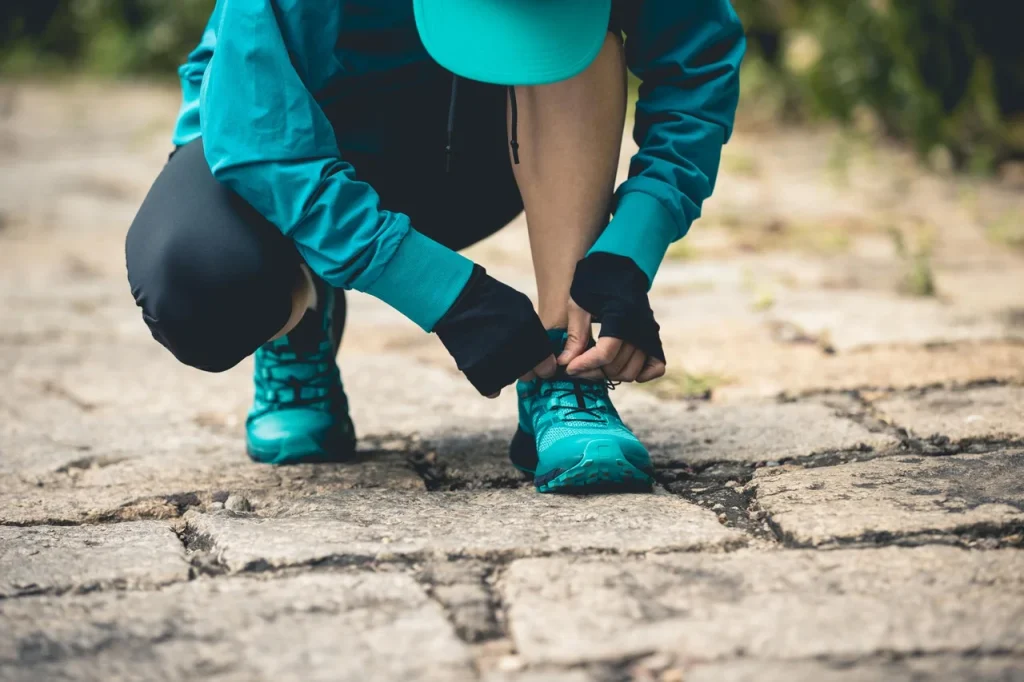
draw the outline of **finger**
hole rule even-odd
[[[635,381],[643,370],[648,356],[642,351],[637,349],[631,357],[627,364],[614,380],[618,381],[629,382]]]
[[[588,370],[578,374],[574,374],[573,377],[584,380],[598,382],[603,382],[609,379],[602,370],[600,367],[599,369]]]
[[[623,343],[620,339],[609,337],[600,338],[595,346],[572,361],[567,368],[567,373],[572,374],[602,367],[614,359]]]
[[[636,350],[635,346],[629,343],[623,343],[615,358],[603,368],[606,374],[610,379],[617,380],[616,377],[628,363]]]
[[[486,396],[489,399],[494,399],[500,396],[500,391],[496,392],[496,393]]]
[[[528,382],[534,380],[536,377],[536,373],[532,370],[526,373],[519,378],[519,381]]]
[[[548,378],[554,375],[558,368],[558,364],[554,355],[553,354],[534,367],[532,373],[543,378]]]
[[[570,299],[569,306],[566,343],[563,351],[558,358],[558,364],[567,365],[586,350],[591,338],[591,315],[581,308]]]
[[[649,357],[646,365],[637,378],[637,382],[643,383],[660,377],[664,375],[666,370],[666,366],[664,362],[656,358]]]

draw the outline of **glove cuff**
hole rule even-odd
[[[660,337],[660,328],[651,309],[647,292],[648,279],[643,271],[628,257],[600,252],[595,252],[584,258],[577,265],[570,293],[573,300],[601,324],[600,337],[614,337],[632,344],[647,354],[664,362],[665,356]]]
[[[483,268],[476,264],[467,285],[449,310],[434,327],[435,332],[454,359],[459,369],[482,395],[493,395],[531,370],[552,353],[552,344],[528,297],[489,276]]]

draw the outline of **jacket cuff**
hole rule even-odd
[[[458,298],[472,274],[474,265],[472,261],[413,229],[409,229],[394,254],[378,277],[364,292],[380,299],[404,315],[429,333]]]
[[[648,281],[648,289],[653,284],[653,280],[670,244],[678,237],[676,222],[659,200],[647,194],[633,191],[622,195],[612,220],[587,254],[601,252],[628,257],[644,272]]]

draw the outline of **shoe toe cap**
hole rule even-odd
[[[346,421],[328,413],[315,410],[294,409],[274,412],[252,418],[247,423],[247,444],[250,455],[259,461],[281,463],[288,460],[322,456],[337,448],[353,437]]]
[[[613,460],[624,457],[630,464],[644,472],[649,472],[652,468],[650,457],[645,447],[638,440],[615,437],[588,435],[583,435],[561,439],[552,444],[541,453],[539,459],[538,474],[559,470],[567,470],[575,466],[586,457],[602,460]]]

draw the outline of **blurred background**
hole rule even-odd
[[[1006,14],[1013,3],[997,0],[735,0],[750,37],[751,50],[745,66],[743,113],[754,120],[795,122],[831,118],[866,132],[880,131],[911,144],[922,156],[935,155],[933,162],[982,173],[991,172],[1008,160],[1024,158],[1024,59],[1019,22]],[[170,78],[200,34],[215,1],[211,0],[5,0],[0,6],[0,72],[7,75],[63,74],[72,71],[111,77]]]

